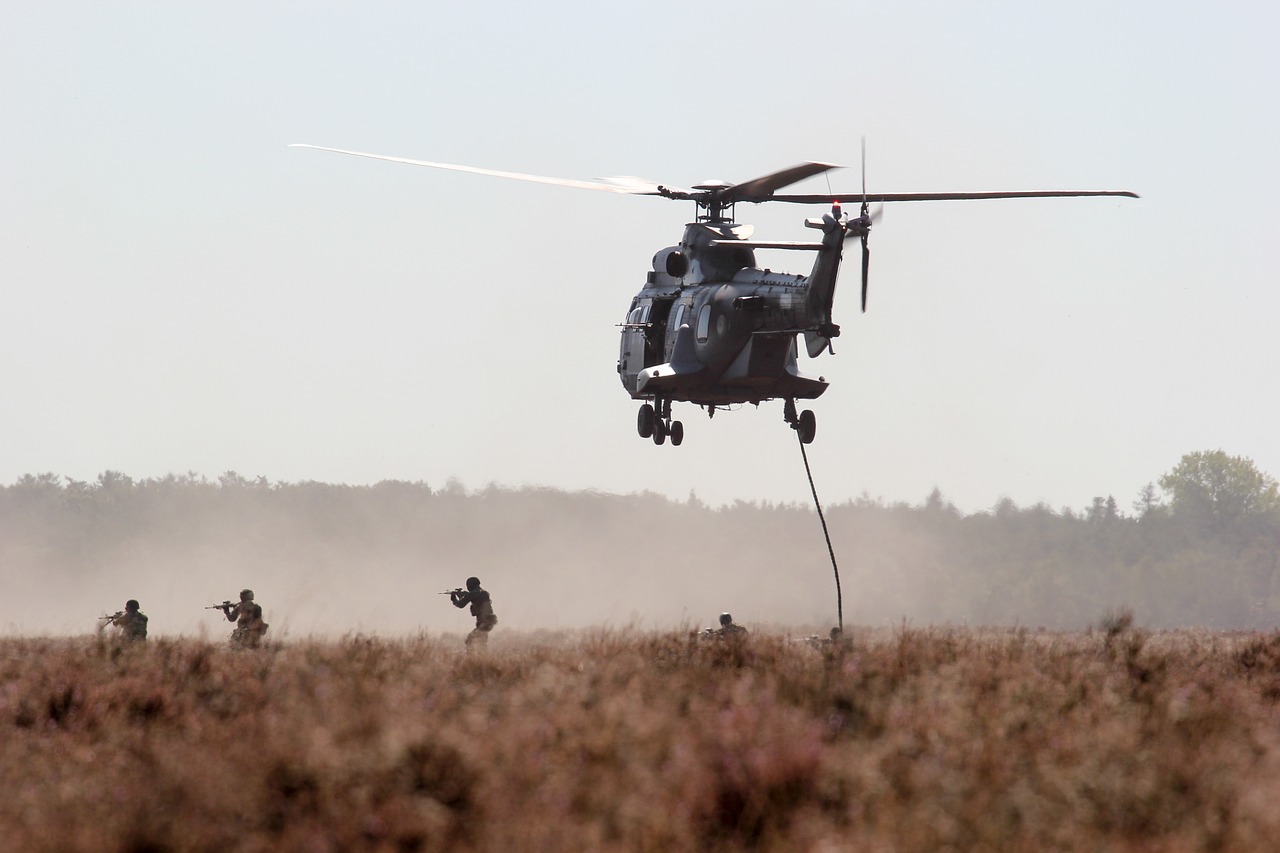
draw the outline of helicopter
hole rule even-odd
[[[684,424],[672,416],[672,403],[690,403],[702,407],[711,418],[718,409],[782,399],[784,420],[806,445],[816,437],[816,418],[812,410],[797,411],[796,400],[814,400],[828,389],[826,378],[799,372],[797,340],[802,335],[810,358],[833,351],[831,343],[842,331],[833,320],[834,297],[846,240],[858,239],[861,245],[861,310],[866,313],[870,252],[867,239],[880,212],[870,206],[893,202],[1097,196],[1139,197],[1134,192],[1114,190],[902,193],[867,193],[864,139],[861,193],[781,194],[777,191],[842,166],[828,162],[807,161],[736,184],[714,179],[684,188],[628,176],[582,181],[411,159],[300,143],[290,145],[393,162],[568,187],[694,202],[695,214],[678,244],[657,251],[643,288],[634,297],[621,328],[621,347],[616,369],[625,390],[641,404],[636,418],[639,437],[678,446],[684,441]],[[830,206],[829,211],[804,221],[804,226],[821,232],[821,239],[812,241],[755,241],[753,226],[735,222],[736,204],[766,202]],[[813,266],[807,275],[776,272],[758,267],[755,253],[759,248],[814,252]],[[842,204],[857,204],[860,212],[854,218],[842,211]]]

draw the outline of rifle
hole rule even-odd
[[[206,606],[204,609],[212,609],[223,610],[228,609],[234,606],[232,602],[227,600],[219,604],[210,606]]]
[[[444,595],[452,595],[456,593],[461,593],[465,591],[461,588],[456,588],[453,590],[448,590],[438,593]]]
[[[119,619],[124,615],[124,611],[117,611],[116,613],[99,617],[100,621],[104,623],[101,627],[105,627],[109,625],[114,625],[118,619]]]

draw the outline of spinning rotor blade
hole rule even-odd
[[[719,198],[723,203],[731,204],[739,201],[756,202],[772,199],[774,191],[802,180],[842,166],[835,164],[809,161],[740,183],[732,185],[721,191]],[[830,196],[825,199],[830,202]]]
[[[861,240],[862,244],[862,266],[861,309],[862,313],[866,313],[867,307],[868,285],[869,259],[869,250],[867,236],[863,235]]]
[[[288,146],[307,148],[412,165],[498,177],[552,185],[625,194],[668,196],[672,194],[687,194],[693,191],[680,188],[663,186],[641,178],[629,177],[609,178],[594,182],[534,175],[459,165],[433,162],[298,143]]]
[[[865,314],[867,305],[869,261],[868,233],[870,224],[862,229],[861,240],[862,256],[861,273],[861,312]],[[861,142],[862,200],[860,210],[860,216],[865,222],[870,223],[869,211],[866,187],[866,139],[864,135]]]

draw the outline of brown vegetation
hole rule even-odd
[[[196,640],[163,639],[132,648],[93,638],[0,640],[0,835],[6,849],[30,851],[621,850],[704,851],[733,850],[1101,850],[1124,851],[1269,850],[1280,833],[1280,740],[1280,634],[1142,633],[1123,612],[1089,634],[942,629],[859,632],[844,650],[754,634],[744,643],[700,641],[682,633],[594,631],[497,637],[489,654],[467,657],[452,640],[346,637],[339,641],[305,641],[240,653]]]

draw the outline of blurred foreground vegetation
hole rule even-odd
[[[195,640],[163,640],[128,648],[94,638],[0,640],[0,834],[4,849],[31,851],[526,851],[1065,850],[1111,851],[1272,850],[1280,832],[1280,734],[1274,725],[1280,692],[1280,633],[1138,632],[1122,612],[1087,634],[953,629],[858,631],[849,648],[818,647],[754,633],[745,643],[699,641],[687,634],[604,630],[498,637],[487,655],[468,656],[427,636],[397,640],[350,636],[334,642],[302,641],[243,653]]]
[[[271,483],[227,473],[213,481],[196,474],[141,480],[107,471],[94,482],[71,481],[53,474],[31,475],[0,489],[0,559],[10,584],[0,606],[0,627],[16,627],[18,633],[68,633],[50,614],[76,611],[75,634],[98,613],[119,610],[125,598],[139,598],[152,618],[152,633],[187,633],[207,625],[199,608],[253,586],[277,633],[413,632],[431,624],[466,630],[433,593],[477,573],[494,593],[502,629],[637,623],[660,628],[690,622],[708,624],[724,609],[750,625],[829,627],[836,619],[832,573],[816,515],[810,506],[738,503],[720,508],[648,494],[619,495],[494,486],[476,491],[396,481],[356,487],[313,482]],[[1245,458],[1210,451],[1189,454],[1126,504],[1100,496],[1084,509],[1016,506],[1004,499],[987,512],[962,515],[937,490],[917,506],[865,499],[825,507],[844,585],[846,622],[867,625],[919,624],[1024,625],[1054,629],[1083,629],[1109,608],[1130,607],[1144,626],[1266,630],[1280,623],[1280,501],[1275,480]]]

